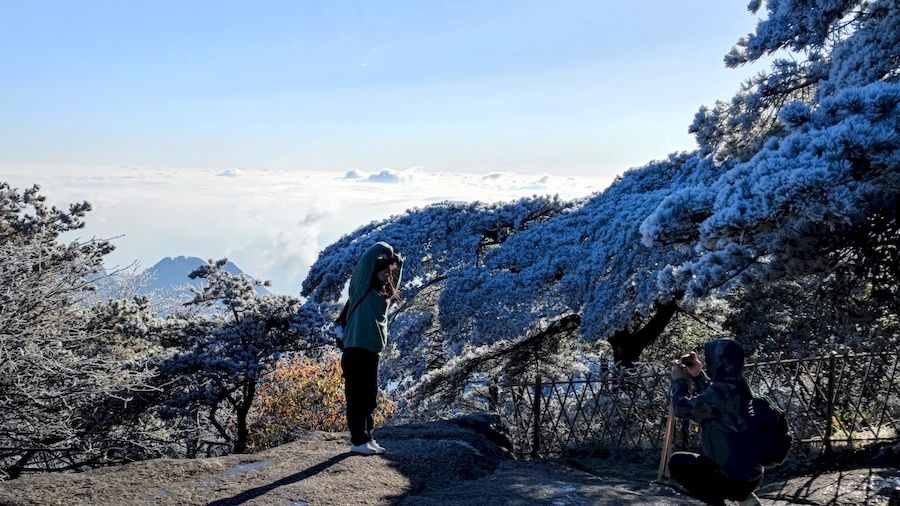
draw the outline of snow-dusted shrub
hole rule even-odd
[[[226,259],[208,262],[190,274],[191,278],[203,278],[207,283],[199,288],[190,304],[206,306],[212,310],[189,314],[176,314],[165,319],[163,344],[172,352],[158,366],[166,385],[161,411],[166,419],[196,418],[200,414],[211,424],[219,441],[239,453],[246,451],[249,433],[248,414],[254,402],[259,383],[264,376],[274,370],[282,354],[289,352],[311,352],[323,346],[321,327],[325,324],[324,314],[317,304],[301,304],[297,297],[269,294],[261,295],[254,289],[258,282],[245,275],[230,274],[223,269]]]
[[[91,280],[100,272],[102,259],[113,247],[109,242],[101,240],[63,240],[60,236],[80,229],[90,206],[87,202],[75,204],[64,210],[48,206],[37,185],[21,192],[0,181],[0,353],[0,479],[32,471],[78,469],[86,466],[107,464],[146,455],[141,444],[155,435],[156,428],[121,420],[118,413],[99,409],[107,403],[120,403],[147,389],[153,371],[136,366],[142,358],[121,341],[107,314],[93,314],[83,302],[92,292]]]

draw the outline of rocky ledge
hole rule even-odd
[[[305,432],[298,440],[257,454],[202,459],[152,460],[78,473],[32,475],[0,484],[0,504],[20,505],[123,504],[205,504],[218,505],[259,504],[292,505],[424,505],[469,504],[495,506],[545,504],[549,505],[628,504],[656,505],[701,504],[679,493],[674,486],[652,482],[653,469],[629,469],[626,462],[607,464],[608,468],[568,463],[558,460],[524,462],[513,459],[508,449],[508,441],[497,428],[496,421],[485,414],[460,419],[380,428],[375,434],[388,453],[378,456],[361,456],[349,454],[346,433]],[[900,485],[900,472],[895,469],[868,469],[806,476],[766,484],[761,492],[765,504],[885,504],[892,488]]]

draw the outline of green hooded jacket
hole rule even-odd
[[[394,255],[393,247],[384,242],[378,242],[366,250],[357,263],[351,277],[349,292],[349,308],[355,308],[349,316],[343,339],[345,349],[354,347],[366,349],[374,353],[380,353],[387,343],[388,333],[387,317],[389,308],[388,303],[377,291],[372,288],[372,280],[375,273],[375,263],[380,255]],[[403,259],[399,255],[395,255],[399,261],[401,276]]]
[[[752,438],[748,437],[749,423],[748,404],[751,398],[750,390],[742,374],[744,355],[742,347],[733,339],[715,339],[704,346],[705,364],[711,378],[701,375],[694,379],[700,392],[696,396],[688,397],[689,384],[682,378],[673,381],[671,391],[675,415],[700,422],[702,453],[715,462],[726,477],[736,480],[755,480],[763,474],[763,467],[753,460],[756,452],[747,445],[753,445]]]

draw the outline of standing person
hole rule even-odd
[[[684,355],[679,363],[673,363],[671,370],[672,381],[671,392],[675,415],[699,422],[701,429],[702,454],[683,452],[674,452],[669,461],[669,474],[695,497],[709,504],[724,505],[726,499],[737,501],[742,505],[759,505],[759,500],[753,492],[761,482],[764,468],[756,462],[752,439],[748,435],[750,421],[748,408],[751,401],[751,392],[742,372],[744,361],[744,350],[735,340],[723,338],[708,342],[704,348],[705,359],[711,378],[705,374],[695,352]],[[688,398],[689,384],[684,374],[685,366],[699,393]]]
[[[377,381],[379,354],[387,343],[388,333],[388,310],[392,299],[399,299],[398,287],[402,271],[403,258],[386,242],[378,242],[366,250],[357,263],[350,281],[347,322],[343,338],[342,370],[345,381],[345,391],[347,424],[351,434],[351,452],[365,455],[380,454],[386,451],[372,437],[378,389]]]

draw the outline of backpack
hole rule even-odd
[[[749,412],[751,447],[757,449],[756,462],[760,465],[767,468],[779,465],[785,461],[791,448],[792,437],[785,412],[772,402],[768,397],[753,393],[749,405]]]

